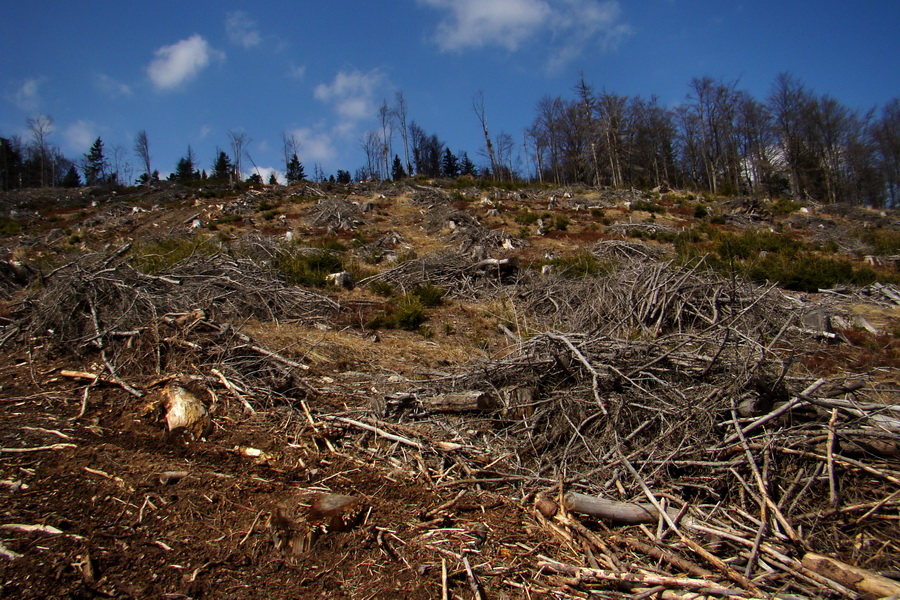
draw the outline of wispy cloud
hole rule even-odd
[[[283,184],[286,180],[284,173],[284,171],[273,167],[258,166],[252,168],[249,174],[244,174],[247,178],[250,174],[259,173],[264,183],[268,183],[271,175],[275,175],[277,181]]]
[[[103,73],[97,73],[94,78],[96,88],[112,97],[128,96],[132,95],[132,91],[131,87],[124,83],[118,81]]]
[[[90,121],[78,120],[68,126],[61,131],[62,136],[68,149],[73,152],[80,153],[87,152],[90,147],[99,135],[97,125]]]
[[[618,0],[419,0],[420,4],[443,11],[444,16],[437,26],[434,41],[442,51],[454,51],[498,45],[511,51],[517,51],[527,43],[538,43],[549,51],[548,65],[562,64],[579,56],[589,45],[594,44],[605,50],[615,47],[631,31],[621,20],[621,8]]]
[[[547,0],[420,0],[421,3],[448,13],[438,26],[435,40],[442,50],[459,50],[470,47],[480,47],[488,45],[499,45],[513,51],[544,24],[552,12]]]
[[[154,86],[160,90],[167,90],[175,88],[196,77],[198,73],[209,65],[211,61],[224,58],[224,54],[210,46],[206,40],[199,35],[195,34],[188,38],[167,46],[163,46],[155,51],[155,57],[147,67],[147,74]]]
[[[292,79],[300,80],[304,79],[306,72],[306,65],[296,65],[292,64],[288,66],[287,76]]]
[[[337,114],[347,122],[355,122],[373,116],[375,112],[374,95],[379,85],[383,82],[384,76],[379,70],[375,69],[365,73],[357,70],[339,72],[331,83],[317,85],[314,90],[314,97],[323,102],[330,104]]]
[[[227,35],[230,42],[246,49],[251,48],[260,44],[262,39],[257,23],[245,12],[238,10],[230,12],[226,15],[225,26]]]
[[[37,110],[41,104],[40,87],[47,79],[42,77],[26,79],[20,87],[12,94],[8,96],[8,99],[19,108],[24,111],[32,112]]]
[[[308,174],[311,172],[309,167],[315,163],[329,163],[337,158],[338,152],[331,134],[324,131],[315,130],[308,128],[298,128],[288,132],[288,134],[293,136],[298,142],[300,151],[298,152],[301,161],[306,167]]]

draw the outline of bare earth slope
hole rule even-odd
[[[411,181],[406,184],[305,185],[236,190],[166,184],[148,189],[25,190],[0,197],[3,252],[0,261],[0,598],[512,598],[881,597],[896,593],[900,551],[900,339],[896,215],[857,207],[804,206],[760,199],[703,198],[671,190],[505,189],[468,182]],[[325,285],[325,274],[350,272],[356,285]],[[600,515],[590,498],[606,499]]]

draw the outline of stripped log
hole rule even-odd
[[[567,510],[575,513],[598,517],[621,523],[629,524],[656,523],[659,518],[659,512],[655,507],[649,504],[629,503],[616,501],[573,492],[568,492],[564,498],[564,504]],[[672,519],[678,517],[678,511],[667,508],[667,512]]]
[[[481,391],[472,390],[460,393],[446,394],[424,398],[422,401],[425,408],[432,412],[458,413],[467,412],[489,412],[498,408],[498,403],[492,395]]]
[[[813,553],[807,553],[802,560],[803,566],[821,575],[837,582],[858,592],[865,598],[876,599],[874,598],[900,597],[900,583],[877,574],[871,571],[844,563],[832,558]]]

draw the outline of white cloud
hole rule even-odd
[[[315,98],[326,103],[330,103],[335,111],[346,120],[352,122],[364,119],[373,115],[376,110],[373,99],[376,90],[385,77],[379,70],[375,69],[366,73],[356,70],[347,72],[343,71],[338,73],[332,83],[315,86],[314,93]]]
[[[97,88],[106,93],[112,97],[129,96],[132,94],[132,89],[126,84],[117,81],[105,74],[101,73],[97,73],[95,76],[95,84]]]
[[[306,71],[306,65],[296,65],[292,64],[289,65],[287,74],[289,78],[301,80],[305,77]]]
[[[548,0],[419,0],[424,4],[450,13],[438,25],[436,40],[442,50],[452,50],[496,44],[515,51],[521,42],[532,35],[550,17],[551,9]]]
[[[262,40],[257,24],[246,12],[240,10],[229,12],[226,17],[225,25],[228,38],[232,43],[241,46],[246,49],[259,45]]]
[[[91,121],[79,120],[66,127],[61,132],[67,146],[71,151],[79,153],[85,153],[99,136],[97,125]]]
[[[203,37],[195,34],[188,38],[168,46],[164,46],[155,51],[156,58],[148,65],[147,72],[150,79],[156,88],[163,90],[175,88],[192,79],[213,60],[224,58],[224,54],[211,47]]]
[[[276,168],[259,166],[252,169],[250,173],[244,175],[245,179],[254,173],[259,173],[264,183],[268,183],[271,175],[273,174],[276,176],[276,180],[280,183],[284,183],[286,181],[284,171]]]
[[[306,171],[310,172],[309,166],[315,163],[327,163],[336,159],[338,153],[331,135],[325,132],[314,130],[307,128],[298,128],[287,133],[292,136],[297,140],[299,147],[298,155],[301,161],[304,165]]]
[[[39,86],[47,80],[41,76],[40,78],[30,78],[24,81],[23,83],[9,99],[18,107],[23,110],[31,112],[37,110],[41,102]]]
[[[590,43],[595,43],[605,50],[614,47],[631,32],[628,26],[621,22],[621,9],[618,0],[418,0],[422,4],[445,12],[444,18],[438,23],[435,41],[442,50],[447,51],[498,45],[514,52],[527,43],[539,44],[549,49],[549,66],[559,65],[578,57]]]

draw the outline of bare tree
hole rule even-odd
[[[387,179],[390,175],[390,156],[392,155],[391,142],[393,135],[392,127],[393,123],[392,112],[385,99],[379,107],[378,115],[382,130],[382,135],[381,139],[382,143],[379,166],[380,176],[381,179]]]
[[[896,207],[900,198],[900,100],[895,98],[884,107],[880,118],[873,127],[873,135],[876,153],[877,163],[886,184],[888,199],[891,206]]]
[[[582,135],[586,137],[590,148],[591,160],[593,174],[592,181],[593,185],[599,186],[599,169],[598,156],[596,144],[596,126],[593,118],[596,111],[596,97],[593,90],[585,81],[583,71],[575,88],[581,103],[581,125],[583,129]]]
[[[404,147],[404,156],[406,167],[406,172],[412,175],[412,165],[410,161],[409,142],[409,133],[407,127],[407,120],[408,112],[406,102],[401,90],[396,93],[396,106],[394,110],[394,114],[398,122],[398,128],[400,131]]]
[[[130,184],[131,174],[131,166],[126,159],[126,148],[121,145],[115,145],[112,149],[112,162],[111,166],[112,170],[111,177],[116,183],[123,184]]]
[[[365,176],[361,179],[367,179],[373,177],[377,177],[380,169],[381,156],[384,148],[384,144],[380,134],[377,130],[369,130],[360,140],[360,147],[365,152],[367,161],[365,169]]]
[[[134,142],[134,150],[140,161],[146,174],[145,184],[149,186],[152,180],[151,163],[151,158],[149,148],[149,143],[146,130],[141,129],[136,135]]]
[[[481,125],[485,141],[486,152],[490,163],[492,176],[497,177],[497,165],[496,156],[489,132],[486,115],[486,110],[484,104],[484,93],[480,89],[473,98],[473,109]]]
[[[244,155],[246,146],[250,143],[251,139],[245,132],[240,131],[230,130],[228,133],[233,156],[234,182],[241,181],[242,175],[242,159]]]
[[[283,146],[284,162],[286,170],[287,170],[294,155],[299,155],[300,147],[299,142],[294,135],[284,131],[282,135],[283,139]]]
[[[40,172],[39,178],[41,187],[45,186],[47,180],[46,176],[46,166],[49,150],[47,139],[54,131],[53,121],[52,117],[44,115],[37,115],[39,116],[27,119],[26,124],[30,132],[35,153],[38,155]],[[53,180],[52,173],[49,181]]]

